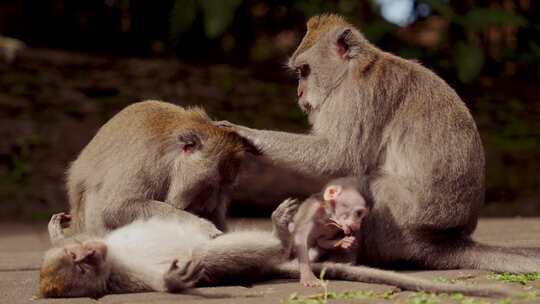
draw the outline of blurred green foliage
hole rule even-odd
[[[380,46],[407,57],[414,57],[463,83],[471,83],[486,75],[497,76],[503,73],[516,73],[525,68],[529,77],[538,78],[540,73],[540,15],[537,2],[502,0],[480,1],[410,0],[383,1],[379,0],[295,0],[291,1],[235,0],[162,0],[158,2],[139,0],[70,1],[64,0],[45,0],[37,2],[30,0],[12,1],[3,5],[15,13],[4,16],[0,13],[4,19],[0,24],[0,31],[39,44],[45,43],[70,48],[140,54],[161,54],[168,51],[176,51],[180,57],[187,56],[200,60],[208,58],[231,60],[244,63],[279,60],[286,54],[290,53],[298,41],[306,19],[313,15],[328,12],[339,13],[361,28],[368,39]],[[382,16],[383,5],[397,5],[404,2],[411,3],[411,9],[402,12],[408,21],[400,26],[390,22]],[[279,40],[289,31],[295,31],[295,35]],[[516,69],[507,65],[518,65]]]
[[[128,66],[156,66],[128,75],[116,75],[116,70],[109,70],[92,61],[75,60],[46,68],[49,58],[41,58],[15,71],[16,67],[0,67],[0,110],[8,109],[0,118],[11,117],[11,111],[19,113],[16,119],[37,121],[46,115],[54,117],[61,111],[74,118],[90,117],[86,109],[70,100],[89,98],[86,106],[102,109],[99,119],[105,119],[132,98],[160,97],[173,100],[183,99],[196,92],[201,95],[188,101],[204,100],[219,116],[256,127],[299,129],[305,128],[305,118],[293,103],[294,82],[283,70],[283,63],[299,43],[304,31],[307,18],[316,14],[331,12],[342,14],[362,31],[367,38],[382,49],[419,61],[450,83],[465,101],[475,117],[485,145],[487,162],[487,202],[527,201],[536,206],[526,212],[540,214],[540,97],[540,2],[529,0],[482,0],[460,1],[436,0],[290,0],[163,0],[157,1],[135,0],[5,0],[0,2],[0,34],[21,39],[32,48],[58,48],[125,58],[134,56],[153,59]],[[30,134],[22,139],[8,139],[7,149],[0,145],[0,189],[6,197],[20,197],[30,178],[33,188],[42,181],[43,170],[36,159],[47,146]],[[383,3],[394,5],[399,2],[411,3],[400,23],[390,20],[384,13]],[[182,66],[189,65],[185,72],[164,68],[163,60],[174,56]],[[61,170],[86,141],[85,137],[64,156]],[[24,111],[8,98],[27,101],[32,111]],[[498,207],[496,214],[518,214],[515,207]],[[51,108],[49,103],[63,99],[61,107]],[[93,78],[87,79],[88,70],[94,70]],[[128,90],[117,83],[129,82]],[[265,103],[272,104],[271,116]],[[85,130],[88,137],[94,130]],[[62,96],[54,95],[66,89]]]

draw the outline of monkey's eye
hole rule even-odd
[[[308,64],[303,64],[295,69],[296,74],[299,79],[304,79],[308,77],[310,73],[310,68]]]

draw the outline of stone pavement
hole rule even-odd
[[[55,303],[186,303],[254,303],[258,304],[273,303],[307,303],[302,297],[320,293],[321,289],[302,288],[297,282],[279,281],[256,285],[251,287],[234,286],[197,289],[203,295],[184,295],[160,293],[145,293],[121,295],[111,295],[98,299],[83,298],[77,299],[40,299],[36,297],[38,278],[38,269],[43,251],[48,248],[49,244],[45,229],[47,224],[36,225],[10,224],[0,223],[0,303],[32,303],[36,304]],[[462,284],[472,284],[476,282],[497,284],[505,288],[510,288],[528,293],[529,297],[505,302],[500,299],[470,298],[459,295],[435,297],[413,292],[401,292],[390,286],[352,282],[330,281],[327,291],[336,293],[341,298],[348,296],[350,299],[334,299],[327,302],[332,303],[465,303],[540,303],[540,296],[535,298],[530,294],[534,292],[540,293],[540,280],[529,282],[526,286],[516,283],[498,282],[488,277],[488,271],[453,270],[451,271],[414,271],[410,273],[416,276],[442,281],[458,281]],[[540,218],[513,218],[509,219],[482,219],[475,234],[477,240],[491,244],[514,246],[540,247]],[[268,230],[270,224],[266,221],[255,221],[254,225]]]

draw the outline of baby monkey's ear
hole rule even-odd
[[[327,187],[326,188],[323,195],[324,200],[327,201],[335,200],[338,197],[342,190],[342,187],[338,185],[331,185]]]

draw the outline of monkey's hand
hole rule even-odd
[[[63,232],[63,228],[68,228],[71,221],[71,215],[63,212],[59,213],[53,215],[50,220],[48,224],[48,228],[49,236],[51,243],[54,244],[59,241],[62,240],[65,236]]]
[[[347,250],[353,248],[356,244],[356,238],[353,236],[346,236],[342,239],[337,241],[334,246],[335,248],[339,248]]]
[[[194,287],[198,283],[200,279],[204,277],[204,270],[201,263],[197,261],[190,260],[184,265],[182,267],[178,266],[178,260],[174,260],[171,265],[169,269],[164,276],[164,281],[167,291],[172,292],[178,292]]]
[[[222,121],[217,121],[213,122],[213,124],[219,127],[225,128],[229,128],[233,129],[238,126],[228,121],[224,120]]]
[[[213,123],[215,124],[215,125],[222,128],[226,128],[231,130],[235,132],[242,137],[243,137],[248,140],[253,141],[252,134],[254,130],[247,127],[235,124],[228,121],[218,121]]]
[[[297,212],[301,202],[296,199],[288,198],[281,203],[274,211],[272,214],[273,233],[281,242],[284,248],[289,248],[292,244],[292,240],[291,233],[289,227],[293,222],[294,217]]]

